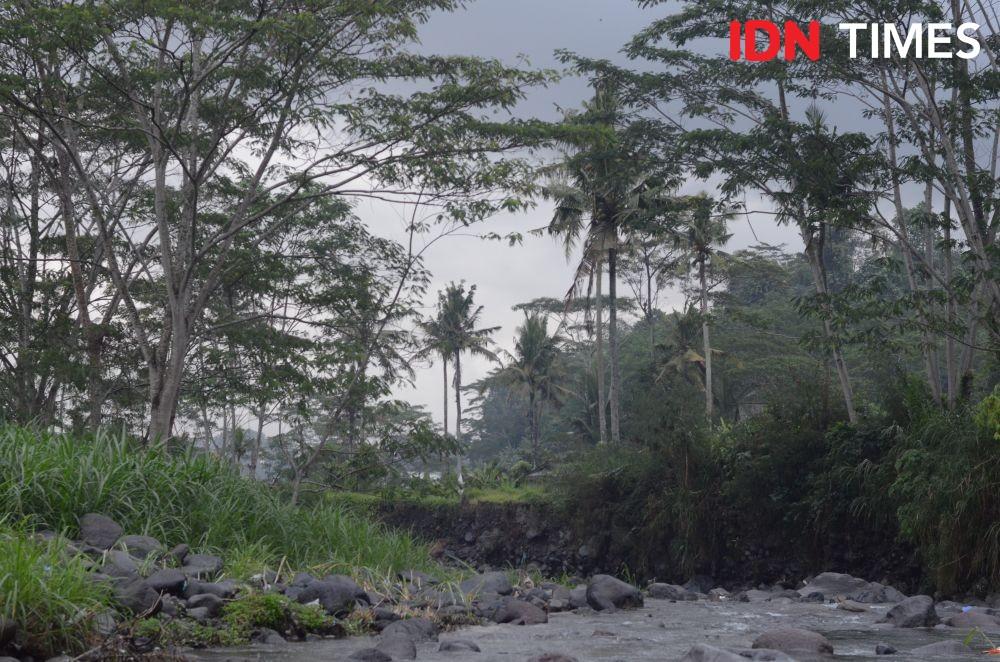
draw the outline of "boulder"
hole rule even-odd
[[[580,586],[570,590],[569,603],[570,609],[576,609],[588,606],[587,597],[587,586]]]
[[[951,616],[945,619],[944,623],[950,627],[963,628],[978,628],[986,630],[996,630],[1000,625],[1000,618],[984,611],[972,610],[968,610]]]
[[[238,585],[231,580],[226,580],[219,582],[204,582],[189,580],[185,585],[183,591],[183,597],[189,598],[195,595],[204,594],[211,594],[223,599],[230,599],[234,597],[238,590]]]
[[[189,554],[185,557],[184,564],[180,569],[183,573],[189,577],[200,580],[209,579],[219,574],[223,567],[223,560],[218,556],[206,554]]]
[[[901,601],[907,597],[891,586],[886,586],[876,582],[871,582],[846,574],[831,572],[824,572],[811,579],[806,585],[798,590],[799,594],[804,597],[814,593],[822,593],[827,601],[840,597],[862,603],[892,603]]]
[[[122,527],[109,517],[96,513],[87,513],[81,517],[79,522],[80,538],[86,545],[105,550],[109,549],[116,543],[123,532]]]
[[[934,606],[934,602],[931,597],[924,595],[908,597],[888,611],[883,621],[899,628],[932,627],[940,621]]]
[[[945,658],[951,658],[964,656],[974,652],[971,648],[960,641],[951,640],[941,641],[919,647],[911,650],[911,654],[926,656],[937,656]]]
[[[560,653],[549,652],[529,658],[526,662],[579,662],[578,659],[572,656]]]
[[[837,601],[837,609],[856,613],[860,613],[869,611],[868,607],[862,603],[846,599],[841,599]]]
[[[488,593],[494,593],[500,595],[510,595],[513,591],[513,587],[506,573],[497,571],[480,574],[467,579],[460,583],[460,588],[462,592],[467,594]]]
[[[414,640],[405,634],[401,633],[389,636],[383,635],[376,646],[377,650],[390,656],[391,660],[411,660],[416,659],[417,654],[416,647]]]
[[[467,605],[466,594],[458,590],[451,586],[446,586],[441,588],[427,588],[423,590],[416,596],[418,601],[438,610],[447,607],[457,605],[463,606]]]
[[[608,575],[595,575],[588,586],[586,592],[587,604],[597,611],[625,608],[635,608],[643,606],[643,600],[641,592],[635,587]]]
[[[186,610],[185,615],[189,618],[202,623],[209,621],[212,617],[211,611],[206,607],[194,607]]]
[[[137,562],[128,553],[118,550],[112,550],[106,554],[104,563],[100,570],[102,574],[115,578],[132,579],[138,577],[139,573],[139,568]]]
[[[187,606],[189,610],[202,608],[207,610],[210,617],[215,617],[220,613],[225,603],[223,599],[215,595],[206,593],[195,595],[187,599]]]
[[[136,535],[127,535],[120,538],[117,542],[117,547],[121,548],[133,556],[140,559],[145,559],[150,556],[159,556],[163,554],[165,550],[164,546],[156,539],[150,536]]]
[[[425,641],[436,641],[438,629],[436,625],[428,618],[421,617],[401,620],[391,623],[383,629],[382,636],[387,637],[402,634],[409,637],[416,642]]]
[[[398,578],[413,585],[418,588],[439,583],[436,579],[429,575],[420,571],[414,570],[404,570],[397,574]]]
[[[762,649],[750,650],[731,651],[704,644],[697,644],[689,650],[680,662],[745,662],[749,659],[764,662],[795,662],[793,658],[779,651]]]
[[[190,553],[190,547],[186,544],[182,543],[174,547],[163,555],[163,560],[173,563],[179,566],[184,564],[187,557]]]
[[[501,624],[508,623],[516,625],[533,625],[546,623],[548,620],[546,612],[531,603],[517,599],[508,599],[496,612],[493,618],[494,621]]]
[[[187,581],[187,577],[177,569],[173,568],[164,568],[156,571],[149,576],[146,580],[149,585],[155,590],[162,593],[168,593],[174,595],[181,595]]]
[[[367,604],[368,598],[367,594],[349,577],[341,575],[330,575],[321,580],[315,580],[299,592],[295,599],[300,603],[308,603],[316,601],[331,615],[338,616],[344,616],[352,612],[359,602]]]
[[[875,648],[875,655],[895,655],[898,651],[896,648],[888,644],[882,643],[878,643]]]
[[[707,595],[708,595],[709,600],[716,601],[724,601],[730,599],[730,593],[725,588],[717,587],[710,590]],[[698,596],[694,595],[693,599],[696,599]]]
[[[752,645],[753,649],[769,649],[791,654],[832,655],[833,651],[833,646],[823,635],[807,630],[796,628],[780,628],[764,632],[755,639]]]
[[[751,589],[746,591],[742,591],[736,594],[732,597],[733,601],[748,603],[756,603],[768,601],[773,597],[772,593],[768,591],[757,589]]]
[[[120,604],[134,614],[152,616],[158,611],[161,605],[159,592],[155,591],[145,580],[136,579],[126,584],[117,586],[114,591],[115,597]]]
[[[441,652],[460,652],[464,653],[473,652],[481,652],[480,647],[475,642],[467,640],[448,640],[441,643],[438,649]]]
[[[692,601],[697,599],[697,595],[683,587],[678,585],[665,583],[653,583],[648,587],[647,592],[651,598],[678,601]]]

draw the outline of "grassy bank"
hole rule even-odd
[[[162,446],[146,447],[124,436],[106,433],[83,437],[15,427],[0,427],[0,610],[0,617],[16,625],[21,649],[48,653],[82,651],[95,640],[96,614],[115,607],[107,586],[91,581],[84,559],[69,552],[65,540],[77,536],[79,517],[88,512],[104,513],[122,525],[126,533],[151,535],[169,546],[187,542],[195,551],[217,553],[225,560],[224,575],[244,579],[260,570],[279,568],[349,574],[378,583],[405,567],[435,571],[426,547],[404,534],[389,531],[354,508],[332,502],[296,507],[268,486],[239,476],[230,466],[196,453],[175,453]],[[46,530],[62,533],[66,537],[37,535]]]

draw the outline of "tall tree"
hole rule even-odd
[[[188,357],[208,303],[221,283],[235,245],[245,236],[263,238],[280,232],[291,215],[319,196],[404,198],[419,191],[438,192],[442,214],[474,221],[500,204],[517,207],[516,197],[493,195],[517,187],[526,170],[489,155],[535,141],[538,133],[522,125],[484,119],[491,111],[509,108],[521,98],[525,88],[547,78],[474,58],[421,56],[408,51],[418,27],[433,11],[457,9],[455,0],[410,0],[381,4],[364,0],[270,3],[195,2],[155,3],[128,0],[98,7],[60,1],[42,8],[16,4],[0,15],[0,40],[7,55],[1,67],[3,108],[20,120],[43,125],[72,174],[77,203],[92,220],[115,296],[120,298],[131,337],[139,349],[147,377],[150,439],[171,435]],[[386,81],[407,80],[408,94],[393,93]],[[138,300],[138,292],[157,292],[148,305]]]
[[[701,318],[705,380],[705,404],[706,416],[710,425],[713,419],[714,396],[712,372],[712,348],[710,338],[709,293],[709,273],[713,256],[717,247],[725,244],[732,235],[727,232],[728,215],[725,211],[717,212],[712,201],[708,196],[702,195],[690,198],[690,209],[678,236],[690,258],[698,280],[699,310]]]

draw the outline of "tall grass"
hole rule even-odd
[[[194,453],[173,454],[161,446],[145,448],[125,436],[102,432],[87,438],[14,427],[0,427],[0,512],[28,520],[34,525],[75,534],[80,516],[88,512],[102,512],[119,522],[127,533],[152,535],[167,545],[182,543],[240,558],[243,567],[250,549],[267,565],[282,561],[294,567],[321,566],[342,571],[365,568],[379,575],[406,567],[428,567],[427,549],[404,534],[391,532],[361,516],[330,503],[300,508],[288,503],[266,485],[238,476],[233,469],[210,457]]]
[[[13,527],[0,521],[0,617],[16,624],[18,642],[25,652],[43,656],[66,652],[79,652],[85,648],[94,632],[94,615],[108,607],[109,595],[107,587],[90,580],[81,560],[68,554],[64,540],[56,538],[45,540],[33,537],[24,527]]]

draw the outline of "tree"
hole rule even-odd
[[[490,111],[508,109],[521,98],[524,89],[547,78],[474,58],[421,56],[405,50],[432,11],[456,9],[453,0],[410,0],[386,4],[362,0],[272,3],[197,2],[155,3],[130,0],[97,6],[60,2],[46,7],[13,6],[0,17],[0,43],[4,47],[2,105],[17,121],[41,128],[51,139],[60,168],[72,174],[73,206],[86,210],[101,248],[101,261],[143,363],[148,383],[149,439],[171,435],[191,347],[209,302],[223,280],[236,244],[245,237],[264,238],[281,232],[290,217],[319,197],[404,199],[423,190],[436,197],[442,215],[473,222],[499,206],[518,208],[518,199],[507,194],[525,180],[525,167],[490,155],[537,141],[537,132],[529,125],[484,119]],[[411,94],[395,94],[383,83],[398,80],[418,83]],[[145,303],[138,299],[139,292],[156,293]]]
[[[539,313],[530,314],[526,313],[524,323],[518,328],[513,354],[510,361],[498,374],[499,378],[526,391],[529,427],[532,441],[532,451],[536,465],[540,457],[540,424],[545,405],[556,400],[556,363],[563,338],[558,334],[549,335],[547,317]]]
[[[456,417],[455,422],[455,438],[459,451],[456,455],[456,470],[460,491],[464,485],[462,462],[462,380],[461,357],[466,353],[487,358],[492,361],[499,361],[498,357],[489,348],[492,342],[490,337],[501,327],[489,327],[477,328],[484,308],[474,304],[476,285],[466,289],[464,283],[451,283],[444,291],[439,293],[439,313],[446,339],[445,346],[450,350],[454,369],[453,383],[455,396]]]
[[[711,199],[704,195],[690,198],[690,210],[677,238],[689,255],[698,280],[699,308],[701,318],[705,380],[705,397],[706,417],[710,425],[713,419],[714,394],[712,376],[712,348],[710,340],[710,325],[708,300],[710,287],[708,281],[712,258],[716,251],[716,246],[724,245],[732,235],[726,232],[728,216],[726,212],[716,213]]]
[[[590,129],[564,138],[571,149],[558,164],[546,171],[555,181],[543,189],[545,194],[556,201],[554,216],[548,228],[550,234],[561,236],[569,251],[581,239],[584,249],[566,300],[574,299],[586,282],[588,297],[596,275],[598,308],[598,408],[603,409],[600,313],[602,270],[603,261],[607,260],[609,285],[608,300],[609,311],[608,338],[611,368],[611,383],[608,396],[610,413],[610,438],[613,443],[620,443],[620,350],[618,334],[618,260],[621,240],[640,219],[659,213],[669,190],[662,161],[657,169],[653,167],[644,140],[645,122],[636,118],[635,110],[627,107],[615,86],[605,78],[595,81],[595,95],[581,113],[569,115],[565,120],[569,126]]]

